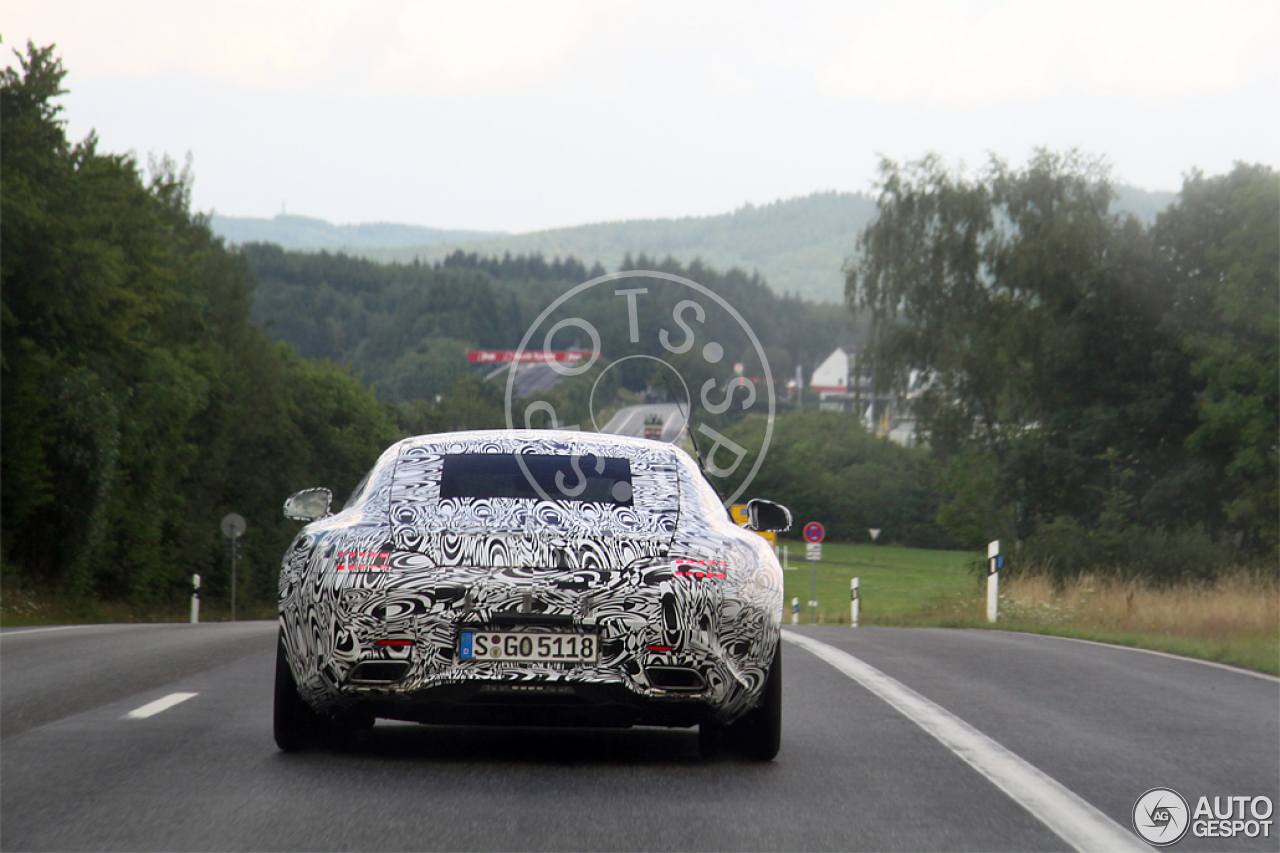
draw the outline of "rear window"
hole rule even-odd
[[[574,456],[475,453],[444,455],[440,484],[440,498],[524,498],[536,500],[575,501],[628,506],[632,504],[631,468],[628,459],[588,455]]]

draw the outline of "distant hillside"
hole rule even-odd
[[[334,225],[322,219],[282,214],[270,219],[222,216],[215,214],[211,222],[212,229],[232,243],[269,242],[288,248],[309,249],[325,249],[433,244],[444,241],[466,241],[483,240],[503,236],[502,232],[448,230],[392,223],[370,223],[351,225]]]
[[[816,301],[842,302],[844,286],[842,267],[846,258],[854,253],[857,235],[875,215],[875,201],[869,194],[830,191],[759,206],[747,205],[731,213],[711,216],[601,223],[513,235],[450,231],[395,225],[332,226],[321,220],[281,216],[268,221],[214,217],[213,228],[233,242],[272,242],[288,248],[342,248],[350,253],[383,262],[439,261],[457,249],[489,256],[541,253],[545,258],[574,256],[588,265],[599,262],[609,269],[618,269],[627,254],[672,257],[685,264],[697,258],[713,268],[758,271],[777,294],[791,293]],[[1115,208],[1152,223],[1156,213],[1175,201],[1176,194],[1119,186]],[[272,225],[297,221],[300,229],[293,238],[255,229],[246,223]],[[398,233],[420,235],[407,239],[391,239]],[[235,232],[223,223],[245,224]],[[361,239],[339,237],[347,233],[361,235]]]
[[[598,261],[609,269],[618,269],[627,254],[662,258],[670,256],[685,264],[697,258],[713,268],[758,271],[777,294],[793,293],[817,301],[841,301],[844,279],[840,271],[844,258],[853,252],[856,236],[876,212],[873,198],[859,193],[824,192],[759,206],[747,205],[731,213],[713,216],[600,223],[503,237],[474,243],[361,249],[358,254],[380,261],[438,260],[458,248],[484,255],[543,253],[547,257],[572,255],[588,263]]]

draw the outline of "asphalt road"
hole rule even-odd
[[[684,428],[685,422],[681,406],[674,403],[658,403],[634,405],[622,408],[599,430],[604,433],[636,437],[644,437],[645,419],[652,415],[656,415],[662,419],[663,425],[661,440],[669,442],[675,440]]]
[[[0,636],[0,842],[2,850],[494,850],[855,850],[1069,850],[1062,826],[1089,812],[1094,830],[1121,829],[1120,841],[1141,848],[1129,827],[1133,802],[1148,788],[1167,785],[1194,803],[1199,796],[1280,796],[1280,682],[1243,672],[1131,650],[1002,632],[827,627],[795,629],[784,651],[785,720],[781,755],[772,764],[700,760],[693,730],[568,730],[429,727],[381,721],[359,752],[278,753],[270,733],[274,623],[98,627],[5,631]],[[1278,850],[1274,815],[1271,838],[1199,839],[1187,836],[1174,850]],[[176,693],[196,694],[146,718],[130,718],[128,713]]]

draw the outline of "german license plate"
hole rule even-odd
[[[477,660],[519,662],[552,662],[595,663],[598,658],[598,642],[595,635],[578,633],[550,633],[483,631],[462,631],[460,639],[460,659],[465,660]]]

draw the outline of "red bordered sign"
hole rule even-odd
[[[816,543],[823,541],[825,534],[825,529],[820,523],[812,522],[806,525],[803,530],[803,537],[807,542]]]

